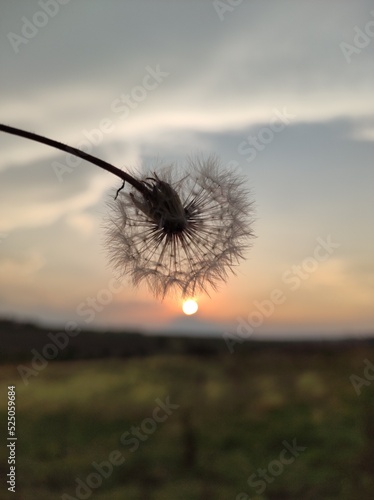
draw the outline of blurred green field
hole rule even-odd
[[[141,358],[53,362],[25,387],[14,365],[0,366],[1,386],[1,499],[41,500],[80,498],[123,500],[158,500],[339,499],[371,499],[374,488],[374,386],[368,382],[357,395],[349,378],[353,373],[363,377],[365,357],[374,363],[374,349],[327,349],[293,352],[277,348],[208,357],[159,355]],[[16,494],[8,493],[4,478],[8,471],[5,430],[6,414],[6,387],[15,384],[17,395],[17,463]],[[105,462],[115,449],[126,460],[103,479],[91,464]],[[281,467],[277,465],[286,440],[290,445],[296,439],[297,445],[307,448]],[[163,422],[154,422],[154,409],[167,398],[177,407],[167,413],[156,412],[156,417],[167,416]],[[91,473],[91,481],[102,481],[101,485],[76,494],[77,478],[84,482]],[[253,473],[258,480],[258,469],[265,469],[267,479],[252,486],[246,481]],[[139,427],[143,441],[139,438],[124,443],[119,440],[124,433],[131,437],[133,427]]]

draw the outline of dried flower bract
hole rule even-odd
[[[121,274],[130,276],[135,286],[144,280],[155,295],[163,297],[173,289],[185,296],[193,296],[200,291],[207,292],[209,288],[216,289],[219,282],[225,281],[243,257],[243,253],[250,245],[250,239],[254,235],[251,227],[253,209],[243,177],[228,169],[221,169],[216,157],[205,159],[190,159],[187,171],[181,175],[174,166],[163,167],[148,177],[138,179],[146,189],[142,193],[127,184],[119,194],[117,200],[110,203],[112,212],[106,228],[107,244],[111,261]]]

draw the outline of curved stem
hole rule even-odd
[[[150,193],[149,192],[145,185],[127,173],[112,165],[90,154],[83,151],[37,134],[6,125],[0,124],[0,131],[4,132],[25,138],[50,146],[88,161],[105,170],[117,176],[130,184],[141,193],[146,196]]]

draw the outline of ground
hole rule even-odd
[[[17,364],[0,366],[1,388],[0,421],[2,425],[0,498],[16,498],[24,500],[41,500],[83,498],[123,500],[172,500],[349,499],[369,499],[373,488],[374,464],[374,384],[364,373],[366,359],[374,362],[374,347],[366,347],[351,349],[334,347],[294,351],[277,347],[229,354],[220,353],[208,356],[186,355],[164,355],[79,361],[53,361],[25,386],[17,371]],[[16,385],[17,431],[16,495],[8,493],[4,478],[8,472],[6,441],[6,389],[8,385]],[[366,384],[352,386],[352,374],[362,378]]]

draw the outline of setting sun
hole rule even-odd
[[[198,305],[196,301],[191,299],[184,302],[182,307],[183,311],[186,315],[192,315],[196,313],[198,309]]]

